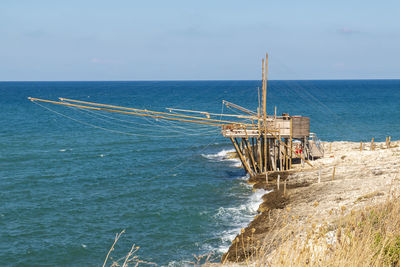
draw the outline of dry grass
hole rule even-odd
[[[271,236],[248,257],[242,264],[249,266],[400,266],[400,197],[392,195],[382,204],[365,208],[361,210],[348,212],[344,206],[336,211],[342,214],[339,220],[332,224],[317,221],[310,217],[305,226],[300,229],[294,227],[296,218],[286,217],[281,229],[275,236]],[[250,240],[236,240],[237,246],[257,246]]]
[[[109,257],[111,259],[110,255],[112,251],[114,251],[115,246],[118,241],[120,238],[125,232],[125,230],[120,231],[122,232],[116,234],[115,237],[114,241],[106,256],[106,257],[102,266],[104,267],[107,266],[115,267],[119,266],[126,267],[133,265],[136,267],[140,265],[141,264],[152,265],[156,265],[155,263],[143,261],[136,255],[135,256],[136,252],[141,248],[133,244],[130,250],[125,256],[120,258],[116,260],[112,260],[112,263],[108,264]]]

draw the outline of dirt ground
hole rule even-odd
[[[255,189],[260,188],[275,190],[263,196],[264,201],[259,208],[259,213],[249,225],[237,237],[233,242],[227,253],[223,255],[222,262],[243,262],[262,246],[266,253],[273,253],[274,249],[280,245],[279,240],[280,229],[290,223],[294,235],[301,235],[306,226],[315,223],[328,224],[333,222],[348,212],[369,205],[377,204],[386,200],[392,192],[400,189],[400,141],[392,141],[389,149],[385,143],[375,143],[372,151],[370,143],[364,144],[360,152],[360,143],[350,142],[334,142],[330,143],[324,142],[325,153],[324,157],[311,162],[312,166],[298,164],[294,166],[294,171],[289,173],[277,173],[270,175],[267,184],[265,177],[256,177],[249,180]],[[277,179],[280,174],[280,182],[279,191],[277,187]],[[274,244],[264,245],[274,239]]]

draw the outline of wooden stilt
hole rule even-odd
[[[243,166],[248,173],[252,176],[254,176],[254,174],[250,167],[249,167],[245,158],[240,150],[240,149],[237,142],[238,141],[231,137],[230,138],[230,139],[235,148],[238,155],[240,159]]]
[[[259,168],[259,167],[257,163],[256,147],[255,146],[254,138],[250,138],[249,144],[251,147],[251,151],[254,163],[256,167],[255,171],[256,170]]]
[[[280,186],[280,176],[278,173],[277,182],[277,189],[279,192]]]
[[[253,152],[251,146],[250,146],[248,141],[247,132],[245,128],[244,128],[246,135],[246,139],[243,139],[244,143],[250,159],[250,161],[253,167],[254,172],[256,173],[257,171],[256,165],[253,157]]]
[[[264,173],[264,152],[263,154],[264,148],[264,140],[261,136],[260,141],[260,160],[262,168],[261,174],[263,171]]]
[[[264,155],[264,172],[267,172],[268,171],[267,167],[268,169],[268,159],[267,154],[268,140],[266,136],[266,132],[265,131],[264,138],[264,151],[263,149]]]
[[[287,157],[287,149],[288,151],[287,146],[288,141],[286,137],[284,141],[286,145],[283,150],[284,155],[283,156],[285,160],[285,170],[289,169],[288,168],[288,164],[289,164]]]
[[[258,154],[258,163],[260,171],[260,173],[262,172],[264,168],[263,165],[262,148],[262,141],[261,124],[260,119],[258,119],[258,129],[259,129],[257,142]],[[260,118],[260,106],[257,110],[258,118]]]
[[[268,166],[267,171],[272,171],[273,169],[273,161],[272,157],[273,157],[272,145],[272,141],[269,137],[267,140],[268,147],[267,145],[267,154]]]
[[[277,141],[278,140],[274,139],[274,169],[276,172],[278,163],[277,157],[278,159],[277,146]]]

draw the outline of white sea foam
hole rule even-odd
[[[215,159],[220,161],[227,160],[226,156],[227,158],[228,153],[231,153],[235,151],[234,149],[223,149],[223,150],[217,153],[213,154],[202,154],[202,156],[208,159]]]
[[[247,227],[257,213],[258,208],[263,201],[262,198],[263,195],[272,191],[262,190],[264,189],[259,189],[249,195],[246,201],[242,204],[237,206],[229,207],[220,207],[217,212],[214,216],[217,220],[221,221],[226,224],[228,229],[216,235],[220,238],[221,242],[220,246],[210,250],[219,253],[225,253],[229,248],[234,238],[240,233],[241,229]],[[249,178],[245,176],[241,178],[243,186],[249,187],[249,185],[244,181]]]
[[[233,159],[230,161],[234,161],[234,163],[230,166],[234,167],[239,168],[243,165],[242,164],[239,159]]]
[[[220,207],[214,216],[214,218],[222,224],[226,225],[226,230],[216,234],[216,237],[220,239],[220,245],[217,247],[212,247],[208,244],[203,245],[202,249],[206,251],[215,252],[219,254],[227,251],[235,237],[240,233],[241,229],[247,227],[248,225],[253,219],[257,213],[259,206],[263,201],[262,196],[270,192],[262,189],[259,189],[253,192],[249,192],[247,198],[240,205],[228,207]],[[235,151],[234,149],[224,149],[216,154],[202,154],[203,157],[213,161],[225,161],[232,162],[231,167],[241,167],[241,163],[239,159],[228,158],[228,154]],[[238,178],[240,181],[240,186],[248,189],[246,190],[251,190],[252,186],[247,183],[249,175]]]
[[[213,154],[202,154],[202,156],[210,160],[219,161],[225,161],[232,162],[231,166],[234,167],[241,167],[242,165],[239,159],[235,158],[230,158],[228,157],[229,153],[235,152],[235,150],[233,149],[223,149],[223,150],[217,153]]]
[[[191,262],[187,261],[172,261],[168,263],[167,267],[186,267],[193,266],[193,264]]]
[[[65,152],[67,150],[65,149],[60,149],[59,152]]]

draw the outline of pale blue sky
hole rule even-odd
[[[261,59],[265,52],[269,53],[269,79],[345,79],[400,78],[400,1],[290,1],[182,0],[144,1],[126,0],[107,1],[77,0],[62,1],[58,0],[0,0],[0,81],[20,80],[200,80],[261,79]]]

